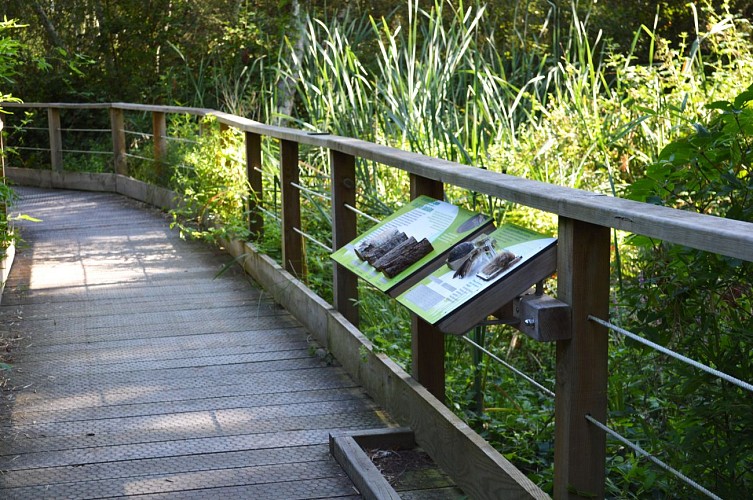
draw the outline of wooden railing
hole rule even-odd
[[[215,116],[222,126],[235,128],[245,134],[248,181],[258,200],[264,187],[261,179],[262,136],[280,140],[280,176],[282,188],[282,263],[290,273],[299,274],[304,257],[300,233],[300,193],[298,187],[298,145],[318,146],[330,150],[333,244],[335,250],[356,237],[356,214],[344,205],[356,206],[355,158],[367,159],[409,173],[411,198],[423,194],[442,199],[445,185],[450,185],[556,214],[558,218],[557,298],[570,305],[572,339],[557,342],[556,356],[555,441],[555,473],[554,496],[560,499],[584,494],[604,497],[606,435],[585,417],[606,423],[608,338],[605,327],[588,317],[608,319],[610,280],[610,230],[617,229],[748,261],[753,260],[753,224],[646,204],[524,179],[412,153],[356,139],[272,126],[214,110],[119,103],[105,104],[24,103],[4,106],[48,109],[50,160],[52,170],[61,170],[63,163],[60,116],[62,110],[87,108],[110,110],[115,171],[126,176],[128,172],[122,114],[127,111],[152,113],[155,161],[162,162],[165,152],[165,114],[174,113]],[[444,334],[415,316],[412,325],[413,375],[441,401],[444,394]],[[357,326],[357,278],[335,263],[333,306]],[[262,218],[252,207],[248,226],[255,238],[263,238]]]

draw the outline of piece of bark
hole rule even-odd
[[[399,251],[396,256],[383,266],[380,270],[389,278],[396,276],[426,255],[432,251],[433,247],[426,237],[420,241],[416,242],[414,238],[410,238],[414,241],[410,244],[405,244],[400,246]]]
[[[398,235],[399,231],[396,229],[389,231],[385,231],[364,240],[355,247],[354,250],[358,258],[365,261],[366,257],[365,253],[367,253],[388,240]]]
[[[415,238],[411,236],[393,248],[388,252],[383,255],[378,259],[372,263],[375,268],[380,271],[387,265],[395,259],[399,257],[405,250],[416,243]]]
[[[378,241],[373,245],[369,245],[359,252],[362,254],[359,257],[373,265],[382,257],[404,242],[408,240],[408,238],[406,234],[402,232],[397,232],[383,241]]]

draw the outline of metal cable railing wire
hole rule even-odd
[[[142,156],[130,153],[125,153],[125,156],[129,158],[142,159],[140,160],[151,161],[155,161],[155,158],[152,157],[152,158]]]
[[[319,241],[312,236],[293,226],[292,230],[308,240],[311,241],[331,253],[333,252],[333,249],[325,244]]]
[[[323,199],[331,202],[331,197],[322,193],[312,190],[306,187],[294,182],[290,182],[290,185],[298,189],[303,192]]]
[[[139,136],[142,138],[150,138],[154,137],[154,135],[150,133],[126,130],[122,129],[121,131],[126,134]]]
[[[179,137],[169,136],[164,136],[165,139],[169,141],[181,142],[186,143],[194,144],[198,144],[198,141],[191,139]]]
[[[264,177],[266,177],[270,179],[275,179],[275,176],[272,174],[268,172],[266,172],[261,169],[257,167],[253,167],[253,170],[259,173]]]
[[[721,498],[659,459],[636,444],[630,441],[618,433],[597,420],[590,415],[585,415],[585,418],[591,423],[647,459],[659,467],[672,474],[684,482],[698,491],[703,493],[709,497],[717,500],[721,500]]]
[[[65,149],[59,150],[64,153],[87,154],[92,154],[96,155],[97,154],[111,155],[115,154],[111,151],[107,151],[85,150]]]
[[[49,130],[48,127],[42,127],[22,126],[14,126],[13,125],[6,127],[8,128],[16,130],[30,130],[41,131],[45,131],[45,132]]]
[[[111,133],[111,129],[97,129],[77,128],[61,128],[60,131],[73,132],[82,132],[103,133]]]
[[[753,392],[753,385],[745,381],[739,379],[689,358],[639,336],[631,332],[599,318],[589,315],[588,319],[597,323],[613,331],[654,349],[662,353],[722,379],[748,391]]]
[[[468,343],[472,345],[486,354],[496,361],[502,364],[507,368],[539,389],[540,391],[553,398],[555,397],[555,393],[532,378],[505,361],[500,358],[477,343],[464,335],[461,338]]]
[[[33,147],[15,146],[11,146],[7,148],[10,149],[20,150],[37,151],[43,151],[47,152],[51,151],[50,148],[39,148]]]
[[[347,209],[373,222],[377,223],[381,222],[377,219],[354,207],[348,204],[344,203],[343,206]]]
[[[258,206],[254,209],[258,210],[274,219],[280,223],[282,222],[282,221],[281,217],[274,213],[259,206]]]

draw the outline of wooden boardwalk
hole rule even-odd
[[[328,434],[335,430],[384,428],[390,425],[360,388],[339,368],[318,359],[300,324],[261,293],[243,273],[231,271],[215,279],[215,275],[230,258],[201,243],[183,241],[171,229],[166,215],[118,195],[23,188],[18,210],[43,221],[22,223],[25,243],[20,249],[0,307],[2,336],[18,337],[10,354],[14,369],[7,374],[0,411],[0,498],[97,498],[138,495],[144,498],[357,498],[358,492],[328,451]]]

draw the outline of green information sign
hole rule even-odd
[[[490,290],[504,284],[505,280],[527,265],[530,260],[553,248],[556,243],[556,238],[548,237],[511,224],[507,224],[500,227],[490,234],[489,238],[494,241],[495,252],[499,254],[505,249],[514,256],[509,267],[498,268],[496,273],[490,273],[487,267],[491,257],[478,250],[473,256],[475,258],[462,277],[445,263],[436,270],[397,298],[398,301],[430,324],[436,324],[465,306],[471,308],[476,298]],[[526,286],[533,285],[536,280],[532,279]],[[505,304],[496,304],[499,308]],[[516,290],[518,294],[524,290]],[[468,316],[476,316],[473,312]],[[493,311],[481,311],[487,313]]]
[[[441,261],[448,250],[458,243],[490,229],[492,222],[490,217],[472,212],[445,202],[436,200],[427,196],[420,196],[404,206],[365,233],[332,254],[333,259],[380,290],[394,297],[416,282],[434,269],[437,261]],[[371,241],[378,241],[395,232],[400,233],[419,242],[425,239],[431,244],[429,253],[407,267],[396,275],[389,277],[356,254],[356,249]]]

